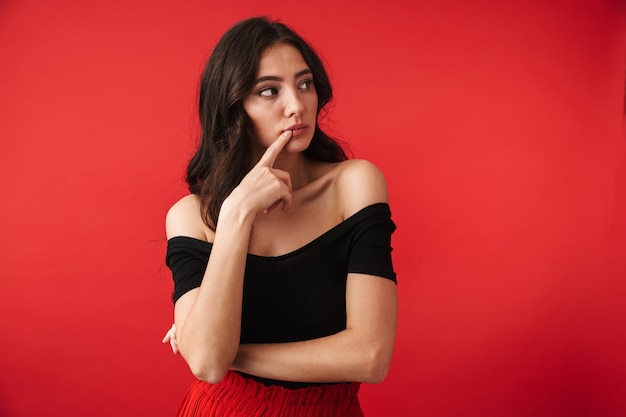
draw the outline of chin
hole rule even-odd
[[[313,137],[294,137],[286,144],[284,150],[288,153],[299,153],[305,151],[310,145]]]

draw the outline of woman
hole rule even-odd
[[[321,130],[316,120],[333,95],[323,64],[308,44],[285,25],[254,17],[237,24],[226,33],[214,49],[202,77],[199,104],[202,133],[200,144],[188,167],[187,178],[191,194],[176,202],[165,217],[168,245],[166,262],[174,276],[175,329],[164,338],[177,347],[198,380],[191,386],[178,414],[182,416],[363,416],[357,397],[359,382],[382,382],[391,360],[395,335],[397,303],[395,277],[391,261],[390,238],[395,226],[391,220],[384,177],[374,165],[364,160],[348,160],[341,147]]]

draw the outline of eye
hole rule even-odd
[[[302,81],[299,86],[299,89],[303,90],[307,90],[311,89],[314,83],[312,79],[308,79],[303,81]]]
[[[271,97],[277,94],[278,94],[278,90],[276,88],[270,87],[266,87],[268,88],[264,88],[258,91],[258,95],[262,97]]]

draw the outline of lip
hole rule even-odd
[[[291,130],[292,132],[292,137],[297,136],[302,134],[307,130],[309,126],[305,124],[295,124],[283,130],[286,131]]]

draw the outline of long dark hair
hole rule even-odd
[[[199,111],[201,134],[199,147],[187,166],[187,182],[191,193],[199,195],[203,221],[214,231],[220,210],[224,200],[241,181],[250,168],[251,148],[250,135],[252,124],[243,107],[243,101],[253,87],[262,53],[268,48],[279,43],[289,44],[297,49],[312,72],[318,99],[317,116],[332,99],[332,88],[322,62],[311,46],[291,29],[281,23],[260,17],[247,19],[236,24],[223,35],[211,55],[201,77],[199,99]],[[321,130],[318,122],[310,145],[303,153],[309,159],[328,162],[346,161],[346,153],[338,143]]]

